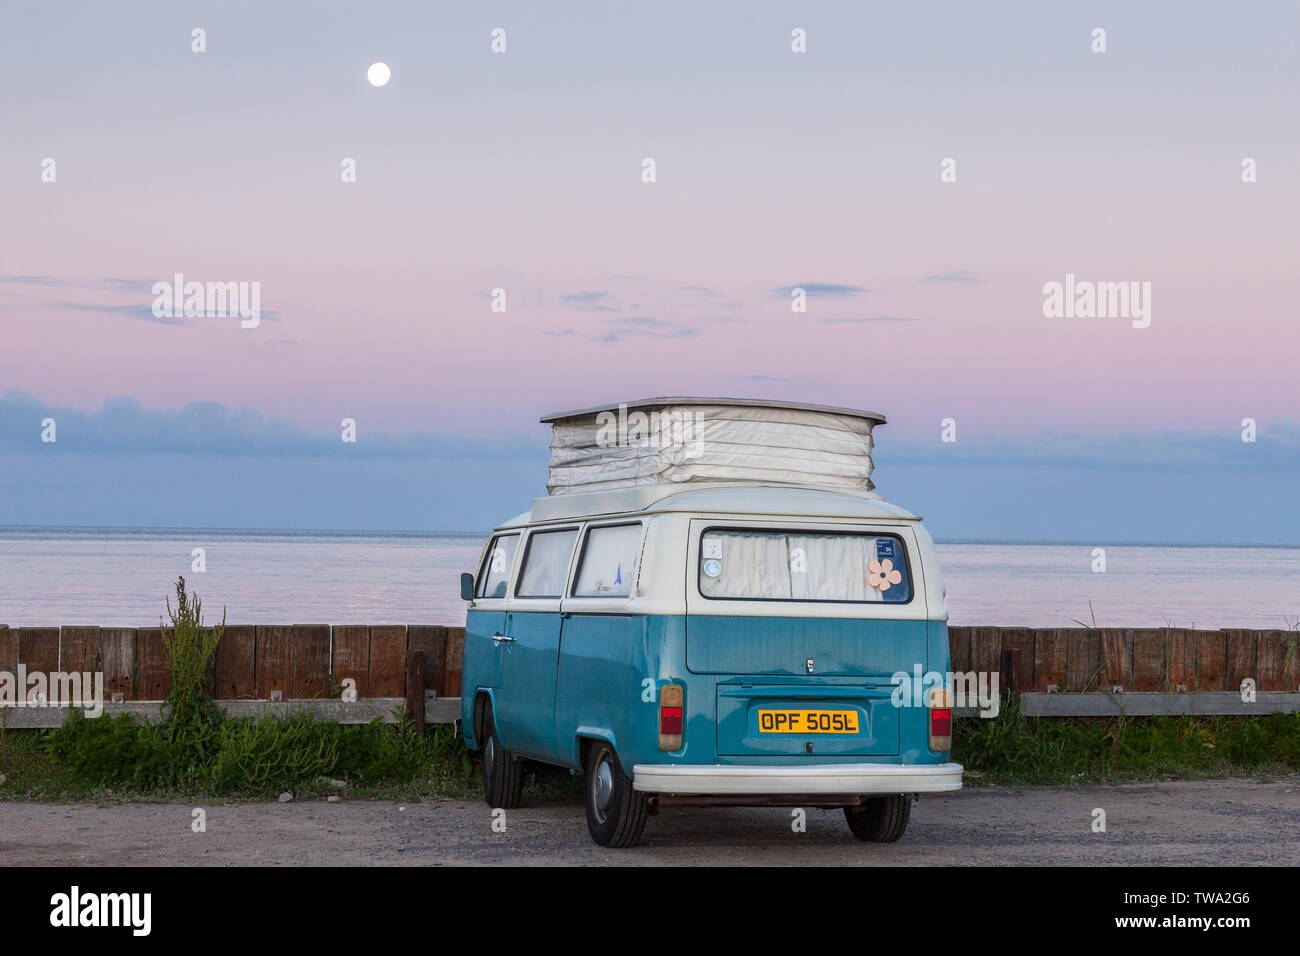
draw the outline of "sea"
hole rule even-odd
[[[485,533],[436,533],[41,527],[0,527],[0,624],[16,626],[158,626],[179,575],[202,598],[205,623],[258,624],[464,624],[465,606],[459,597],[459,572],[475,568]],[[1103,566],[1093,546],[1052,542],[939,542],[951,624],[1043,627],[1104,626],[1118,627],[1289,628],[1300,622],[1300,548],[1147,544],[1106,546]]]

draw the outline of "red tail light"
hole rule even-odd
[[[682,749],[684,714],[684,688],[677,684],[666,684],[659,691],[659,749],[666,751],[675,751]]]
[[[939,752],[951,751],[952,741],[952,692],[946,688],[935,687],[931,691],[929,700],[930,714],[929,746],[932,751]]]

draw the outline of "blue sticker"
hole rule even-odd
[[[894,558],[894,541],[890,538],[878,538],[876,546],[877,554],[877,559]]]

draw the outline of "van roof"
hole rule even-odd
[[[535,499],[531,510],[515,517],[499,526],[505,528],[545,522],[638,513],[693,512],[716,514],[791,515],[825,518],[832,517],[919,520],[914,514],[887,502],[878,493],[841,491],[812,487],[735,482],[711,482],[705,487],[688,488],[678,484],[660,484],[610,491],[601,491]]]
[[[601,405],[580,409],[552,413],[541,416],[540,423],[553,423],[573,418],[589,416],[608,411],[616,411],[621,407],[631,410],[664,406],[732,406],[800,410],[835,414],[865,419],[878,424],[886,424],[885,416],[876,412],[833,406],[759,399],[672,396],[651,398]]]

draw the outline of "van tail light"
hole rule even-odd
[[[944,687],[934,687],[930,690],[928,703],[929,711],[929,750],[937,752],[946,752],[951,750],[952,742],[952,717],[953,695],[951,689]]]
[[[659,691],[659,749],[666,751],[675,751],[682,749],[684,713],[684,688],[677,684],[666,684]]]

